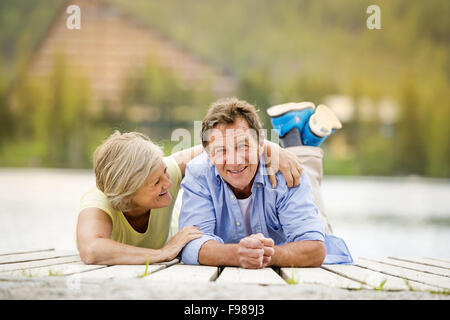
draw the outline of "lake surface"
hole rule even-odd
[[[335,234],[345,240],[354,257],[412,256],[450,258],[450,180],[415,178],[342,177],[326,176],[323,182],[322,189],[326,209]],[[83,193],[95,184],[95,178],[91,170],[29,169],[0,169],[0,249],[27,249],[47,247],[59,249],[76,249],[75,240],[75,231],[79,200]]]

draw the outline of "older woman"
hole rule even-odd
[[[144,135],[134,132],[122,134],[116,130],[104,143],[98,147],[94,154],[94,168],[96,179],[96,186],[83,195],[77,225],[77,245],[82,261],[87,264],[103,264],[107,265],[155,263],[174,259],[188,242],[201,236],[202,232],[197,227],[189,226],[178,231],[178,210],[174,209],[174,203],[178,193],[187,162],[204,150],[201,145],[175,153],[168,157],[163,157],[163,151]],[[265,146],[266,156],[276,150],[277,158],[268,156],[267,162],[272,163],[270,172],[281,171],[290,185],[298,185],[301,173],[300,164],[295,156],[272,143],[266,141]],[[272,175],[271,182],[276,185],[276,179]],[[282,160],[278,164],[277,159]]]

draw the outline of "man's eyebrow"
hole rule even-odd
[[[215,151],[219,149],[225,149],[225,146],[223,145],[214,145],[213,147],[212,145],[212,150]]]
[[[240,136],[242,137],[238,137],[236,141],[237,144],[245,143],[249,143],[250,140],[248,136],[244,136],[246,137]]]
[[[239,143],[243,142],[247,142],[249,141],[249,137],[247,136],[243,137],[238,137],[237,142]]]

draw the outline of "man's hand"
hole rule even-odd
[[[265,238],[261,233],[257,233],[242,239],[241,240],[238,246],[239,265],[244,268],[255,269],[263,268],[269,264],[274,253],[274,241],[270,238]]]
[[[285,178],[288,187],[295,187],[299,185],[302,172],[302,168],[300,160],[291,152],[287,150],[282,148],[276,144],[268,141],[266,141],[265,146],[265,152],[264,154],[266,163],[266,167],[269,177],[269,179],[273,187],[276,188],[277,182],[276,178],[276,174],[279,170]]]

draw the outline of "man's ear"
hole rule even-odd
[[[204,146],[204,149],[211,163],[214,164],[214,160],[211,154],[210,144],[207,144],[205,148]]]

